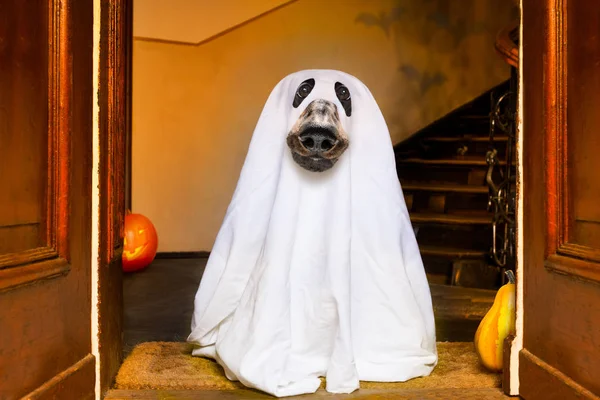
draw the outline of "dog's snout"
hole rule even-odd
[[[288,145],[291,150],[294,161],[304,169],[316,172],[322,172],[332,168],[349,145],[348,137],[340,120],[336,104],[324,99],[317,99],[312,101],[300,115],[298,119],[290,131],[286,140]]]
[[[331,133],[326,131],[309,131],[311,132],[306,132],[300,135],[300,141],[303,147],[312,153],[319,154],[327,151],[331,149],[335,146],[336,140],[335,136]]]

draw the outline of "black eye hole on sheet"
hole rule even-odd
[[[334,86],[337,98],[338,98],[344,108],[346,116],[350,117],[352,112],[351,99],[351,95],[349,90],[346,86],[339,82],[336,82]]]
[[[301,83],[297,89],[294,97],[293,106],[296,109],[303,101],[312,91],[315,85],[315,79],[310,78]]]

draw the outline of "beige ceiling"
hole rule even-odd
[[[291,1],[292,0],[136,0],[134,4],[134,15],[133,28],[135,37],[192,43],[199,43],[228,29],[245,22],[268,11]]]

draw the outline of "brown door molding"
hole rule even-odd
[[[128,138],[130,138],[131,118],[130,96],[131,92],[132,0],[107,0],[101,2],[99,87],[100,171],[100,230],[98,286],[100,389],[103,396],[110,387],[122,361],[123,303],[122,290],[122,271],[121,258],[123,247],[123,229],[127,195],[128,167]]]

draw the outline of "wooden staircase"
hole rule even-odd
[[[488,256],[492,243],[492,213],[487,210],[489,190],[485,180],[488,167],[485,157],[490,145],[489,132],[489,116],[492,106],[491,93],[500,95],[509,89],[509,81],[503,83],[427,127],[395,147],[397,169],[430,283],[437,284],[455,284],[458,271],[462,267],[462,273],[475,276],[482,271],[488,276],[486,282],[472,282],[465,286],[493,289],[497,287],[500,281],[498,271],[492,266]],[[494,146],[498,151],[498,158],[503,161],[508,138],[504,136],[494,136]],[[506,163],[501,160],[500,167]]]

